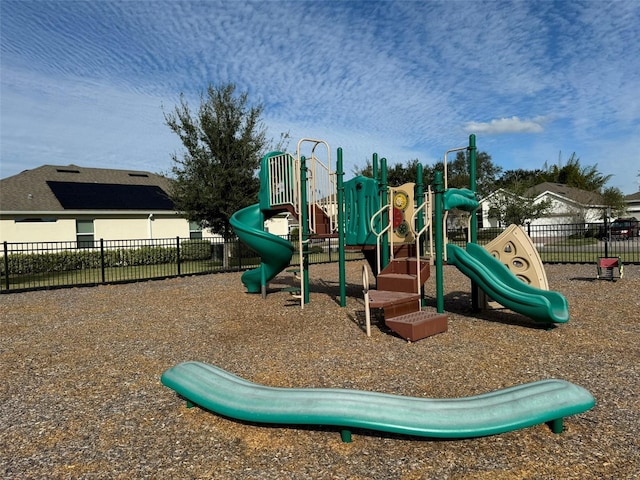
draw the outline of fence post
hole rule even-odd
[[[104,241],[102,237],[100,240],[100,250],[101,270],[101,283],[104,284],[106,283],[105,274],[105,268],[104,247]]]
[[[181,268],[180,247],[180,237],[176,235],[176,252],[177,270],[177,274],[181,276]]]
[[[7,241],[4,241],[3,244],[4,255],[5,285],[6,290],[8,291],[10,287],[9,274],[9,268],[8,249],[8,245]]]

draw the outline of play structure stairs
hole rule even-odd
[[[314,226],[314,234],[321,236],[328,236],[334,234],[331,228],[330,218],[327,215],[318,205],[313,205],[314,213],[313,218],[315,219]]]
[[[380,273],[377,278],[377,290],[401,292],[418,292],[418,262],[416,258],[405,257],[407,258],[394,258]],[[422,284],[430,277],[430,266],[427,260],[420,260],[420,280]]]
[[[433,311],[422,309],[420,290],[421,286],[430,277],[430,265],[428,261],[421,259],[419,263],[416,257],[394,258],[390,263],[383,269],[377,277],[377,290],[366,290],[365,297],[369,303],[366,307],[382,309],[384,316],[385,325],[401,337],[410,341],[416,341],[440,333],[447,331],[447,316]]]

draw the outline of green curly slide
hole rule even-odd
[[[249,293],[260,293],[264,282],[264,286],[290,264],[294,248],[290,242],[280,237],[264,231],[264,217],[258,204],[254,204],[235,212],[230,219],[230,223],[238,237],[260,255],[262,261],[259,267],[244,272],[241,278]]]
[[[549,379],[464,398],[430,399],[347,389],[315,388],[282,388],[259,385],[243,379],[215,366],[200,362],[184,362],[166,370],[160,379],[164,385],[176,391],[190,406],[197,405],[205,409],[233,419],[259,423],[298,425],[319,425],[340,427],[343,441],[351,442],[351,427],[425,437],[444,438],[468,438],[498,434],[547,422],[555,434],[562,431],[564,417],[585,412],[595,406],[595,399],[586,389],[563,380]]]

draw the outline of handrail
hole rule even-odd
[[[365,311],[365,315],[366,333],[369,338],[371,335],[371,328],[369,298],[369,278],[367,266],[363,264],[362,273],[363,291],[364,295]]]
[[[302,153],[301,148],[304,143],[312,143],[310,158],[307,160],[305,173],[310,180],[306,182],[307,204],[307,223],[310,233],[316,233],[316,209],[313,207],[317,204],[321,205],[318,197],[325,200],[333,206],[336,202],[336,192],[335,183],[331,180],[333,175],[331,171],[330,148],[327,141],[309,138],[301,138],[297,144],[296,155],[299,166],[302,160]],[[300,221],[298,246],[299,248],[299,266],[301,274],[301,308],[304,308],[305,296],[304,263],[303,246],[309,239],[302,241],[302,234],[305,227]],[[319,160],[316,156],[316,148],[321,144],[325,146],[327,153],[327,161],[326,165]],[[301,168],[297,168],[297,179],[298,200],[300,204],[299,212],[302,212]],[[318,179],[319,175],[317,167],[318,163],[322,168],[324,184]],[[330,222],[330,229],[336,223],[324,208]]]
[[[447,150],[444,155],[443,161],[444,181],[444,191],[448,190],[448,177],[447,158],[449,153],[466,150],[470,147],[465,146],[463,147],[459,147]],[[446,262],[447,259],[446,246],[448,242],[447,233],[447,226],[448,210],[444,212],[443,219],[443,260]]]
[[[448,150],[445,152],[443,160],[444,182],[444,186],[445,192],[448,187],[447,159],[448,155],[450,153],[451,153],[459,151],[466,150],[470,147],[467,146],[463,146],[465,147],[459,147]]]
[[[380,238],[389,230],[393,223],[389,222],[380,232],[376,232],[374,225],[374,220],[386,210],[390,210],[391,204],[386,204],[373,214],[370,220],[370,227],[372,232],[376,237],[376,244],[377,270],[378,274],[381,270],[380,259]]]
[[[448,216],[449,212],[447,209],[443,214],[443,244],[442,248],[444,249],[443,252],[443,261],[445,262],[447,261],[447,257],[446,246],[448,244],[447,223]]]
[[[417,278],[418,292],[420,295],[421,285],[421,260],[420,237],[428,228],[430,232],[429,246],[430,248],[429,262],[433,265],[433,244],[431,224],[432,222],[431,216],[432,202],[431,194],[432,194],[430,186],[424,196],[426,199],[421,205],[416,208],[411,218],[410,227],[415,237],[417,262],[416,268]],[[413,226],[416,224],[416,215],[423,210],[424,210],[423,214],[425,218],[425,226],[416,232]]]
[[[307,161],[309,176],[309,182],[307,186],[308,196],[307,206],[310,232],[316,233],[317,219],[316,205],[324,212],[329,220],[329,228],[332,233],[337,229],[337,210],[336,205],[337,201],[336,174],[331,169],[331,159],[330,148],[327,141],[309,138],[303,138],[298,141],[297,148],[297,156],[299,161],[302,154],[301,147],[305,142],[312,143],[311,154]],[[327,162],[325,163],[316,156],[316,149],[320,144],[324,145],[327,151]]]

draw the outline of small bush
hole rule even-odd
[[[206,240],[186,240],[181,243],[180,250],[182,260],[204,260],[212,258],[212,244]]]
[[[485,241],[487,242],[492,240],[498,236],[502,233],[504,229],[497,227],[489,227],[491,228],[486,228],[478,230],[477,237],[478,241]]]

